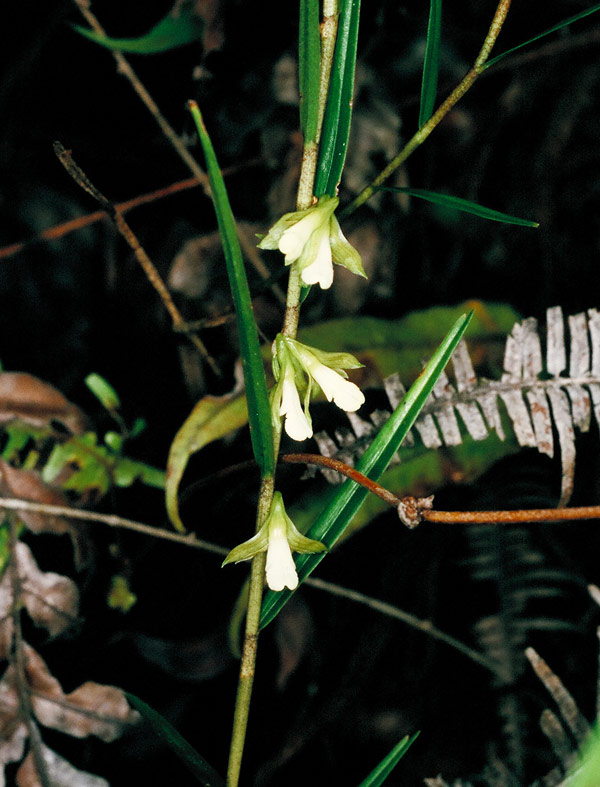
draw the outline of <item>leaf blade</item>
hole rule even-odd
[[[204,32],[204,25],[192,9],[182,5],[181,11],[177,15],[169,14],[162,19],[146,33],[138,37],[132,38],[117,38],[106,36],[76,24],[72,26],[77,32],[92,41],[111,50],[137,54],[153,54],[165,52],[194,42],[200,39]]]
[[[379,787],[383,784],[385,780],[414,742],[420,733],[418,732],[410,736],[406,736],[391,750],[368,776],[357,787]]]
[[[300,100],[300,123],[305,143],[313,142],[316,138],[318,120],[319,100],[320,61],[321,59],[319,29],[319,5],[318,0],[301,0],[300,7],[299,46],[299,78]]]
[[[331,78],[324,117],[314,191],[316,196],[328,195],[334,197],[344,165],[350,130],[360,10],[360,0],[344,0],[341,5],[338,31],[331,73]]]
[[[235,223],[219,165],[210,139],[197,104],[191,100],[189,107],[196,126],[205,155],[217,219],[223,242],[227,271],[235,309],[246,390],[253,452],[263,476],[273,474],[275,462],[270,410],[264,369],[248,283]]]
[[[418,126],[422,127],[432,115],[435,104],[439,71],[439,55],[441,34],[442,0],[430,0],[430,9],[423,71]]]
[[[384,187],[379,190],[404,193],[442,206],[472,214],[489,220],[521,226],[535,228],[539,227],[539,222],[519,218],[481,205],[472,201],[450,195],[435,192],[427,190],[407,187]]]
[[[463,334],[473,313],[460,317],[454,324],[419,377],[411,387],[402,401],[380,431],[357,465],[357,470],[375,481],[379,480],[428,398],[435,383]],[[322,542],[330,549],[340,537],[366,498],[368,491],[348,479],[333,497],[306,535]],[[264,597],[261,618],[261,628],[265,627],[279,612],[295,591],[284,590],[280,592],[268,591]],[[300,585],[312,572],[326,553],[308,555],[299,555],[296,562]]]
[[[569,25],[587,16],[600,10],[600,2],[592,7],[561,21],[550,28],[537,35],[489,60],[485,63],[484,70],[490,67],[516,51]]]
[[[188,769],[205,787],[224,787],[225,782],[218,773],[164,717],[135,695],[125,692],[126,697],[130,705],[142,715],[150,725],[155,733],[165,742]]]

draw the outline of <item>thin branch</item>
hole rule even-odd
[[[312,464],[336,471],[361,485],[393,507],[413,505],[417,507],[420,519],[430,522],[453,524],[505,524],[540,522],[557,522],[569,520],[587,520],[600,518],[600,506],[567,507],[548,509],[478,511],[443,511],[429,510],[429,498],[399,497],[382,486],[341,461],[328,457],[310,454],[289,454],[281,456],[281,461],[288,463]]]
[[[221,371],[201,340],[197,335],[190,331],[174,302],[169,291],[156,268],[116,205],[106,198],[94,185],[72,157],[71,152],[65,149],[60,142],[54,142],[54,151],[68,173],[78,185],[95,199],[114,223],[117,229],[132,250],[148,279],[158,294],[171,317],[174,330],[185,334],[194,345],[217,376],[222,377]]]
[[[162,114],[159,108],[124,56],[120,51],[110,50],[116,62],[118,73],[122,74],[128,80],[132,87],[149,111],[164,135],[195,178],[201,185],[207,196],[211,197],[211,191],[208,177],[190,153],[175,131]],[[93,30],[101,36],[106,36],[106,33],[91,10],[89,0],[74,0],[79,10]]]
[[[222,556],[228,555],[230,549],[210,542],[198,539],[193,535],[185,536],[115,515],[111,515],[59,506],[11,498],[0,498],[0,509],[28,511],[90,522],[95,522],[113,527],[125,529],[156,538],[163,539],[204,550]],[[424,621],[397,607],[353,590],[313,577],[304,580],[304,584],[366,606],[401,621],[418,630],[448,644],[481,665],[495,673],[496,669],[494,664],[476,651],[438,629],[428,621]]]
[[[438,629],[429,621],[421,619],[395,606],[353,590],[325,581],[312,577],[304,580],[304,584],[366,606],[392,618],[399,620],[420,631],[447,644],[465,655],[470,659],[498,676],[498,669],[493,661],[451,636]]]
[[[341,217],[351,213],[370,198],[373,194],[408,158],[428,137],[455,105],[472,86],[484,70],[485,63],[496,41],[509,10],[511,0],[500,0],[493,19],[481,50],[473,66],[468,72],[460,83],[427,121],[407,143],[404,147],[384,169],[339,215]]]
[[[199,539],[193,534],[183,535],[118,516],[54,505],[38,503],[30,501],[12,498],[0,498],[0,509],[29,511],[76,520],[101,523],[112,527],[125,529],[158,538],[193,547],[221,555],[226,555],[230,550],[212,543]]]

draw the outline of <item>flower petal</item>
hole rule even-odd
[[[248,540],[238,545],[229,552],[222,564],[222,567],[230,563],[236,563],[250,559],[267,549],[269,540],[268,528],[264,524],[258,532]]]
[[[285,254],[285,263],[287,266],[299,258],[312,235],[322,227],[327,226],[327,234],[329,230],[329,221],[339,201],[337,198],[330,198],[325,196],[320,198],[318,204],[306,210],[302,218],[284,231],[280,238],[278,246],[281,252]]]
[[[278,525],[270,527],[269,541],[266,564],[266,577],[269,588],[275,591],[280,591],[287,587],[293,591],[298,585],[298,576],[284,527]]]
[[[302,441],[312,437],[313,432],[311,423],[302,409],[300,400],[294,377],[294,372],[290,363],[286,368],[282,388],[281,403],[279,413],[281,416],[285,416],[285,431],[291,438],[298,441]]]
[[[327,289],[332,286],[333,278],[333,270],[332,257],[328,234],[323,229],[313,235],[318,244],[316,252],[306,256],[313,261],[306,266],[301,268],[301,278],[304,284],[308,285],[319,284],[322,289]],[[306,255],[302,254],[298,262],[302,267],[302,258]]]
[[[310,367],[309,372],[321,388],[327,399],[334,402],[337,406],[346,411],[351,412],[358,410],[365,400],[364,395],[357,385],[345,379],[335,371],[315,360],[315,363]]]

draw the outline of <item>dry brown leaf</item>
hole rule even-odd
[[[61,634],[70,627],[77,617],[78,612],[79,596],[77,587],[73,581],[66,577],[53,572],[41,572],[29,547],[18,541],[15,552],[21,592],[19,602],[24,604],[31,618],[36,625],[46,628],[51,637]],[[0,583],[0,659],[8,659],[10,653],[13,631],[13,623],[11,613],[14,597],[10,572],[6,571]]]
[[[61,506],[69,506],[68,500],[57,490],[44,483],[36,471],[14,468],[0,458],[0,493],[5,496],[45,504]],[[46,514],[27,511],[19,511],[19,519],[34,533],[46,533],[63,534],[74,530],[66,518]]]
[[[18,419],[36,426],[47,426],[54,420],[60,423],[71,432],[77,434],[84,433],[86,426],[86,418],[82,411],[51,385],[30,374],[21,372],[2,372],[0,376],[0,424]]]
[[[41,744],[40,749],[46,768],[47,775],[51,782],[52,787],[110,787],[109,783],[103,778],[78,769],[51,749]],[[30,752],[17,772],[16,781],[17,787],[43,787],[37,771],[33,754]]]
[[[68,578],[53,572],[41,572],[29,547],[21,542],[17,542],[16,547],[16,553],[22,593],[22,600],[31,618],[36,625],[46,628],[50,636],[56,636],[62,633],[73,624],[77,617],[79,606],[79,593],[76,584]]]
[[[31,688],[31,701],[34,712],[39,721],[44,725],[79,738],[95,735],[106,742],[112,742],[121,735],[127,725],[137,722],[140,715],[129,707],[123,691],[113,686],[103,685],[93,682],[86,682],[72,692],[65,695],[57,679],[52,676],[42,658],[31,648],[27,646],[26,674]]]
[[[17,762],[21,760],[24,754],[25,742],[27,738],[27,729],[24,723],[20,722],[13,730],[12,735],[0,740],[0,787],[5,787],[6,781],[4,771],[4,767],[13,762]]]

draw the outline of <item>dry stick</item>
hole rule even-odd
[[[427,138],[436,127],[471,87],[484,70],[484,66],[497,39],[510,7],[510,0],[501,0],[497,7],[494,17],[482,48],[473,66],[460,83],[440,106],[431,117],[414,135],[400,152],[370,184],[341,212],[339,216],[344,216],[353,211],[369,199],[372,195],[406,160]]]
[[[118,516],[54,505],[12,498],[0,498],[0,509],[20,511],[27,511],[89,522],[94,522],[139,533],[145,535],[193,547],[222,556],[227,555],[231,549],[197,538],[193,533],[187,536]],[[449,635],[439,630],[428,621],[424,621],[397,607],[354,590],[332,583],[311,577],[304,580],[304,584],[363,605],[406,623],[410,626],[444,642],[495,673],[496,668],[493,662]]]
[[[558,677],[532,647],[528,647],[524,652],[537,675],[549,692],[558,706],[562,716],[579,745],[583,744],[590,734],[590,726],[586,719],[580,711],[573,697]]]
[[[0,509],[28,511],[77,520],[102,523],[112,527],[126,529],[143,534],[222,555],[226,555],[230,550],[212,543],[199,539],[194,535],[183,535],[118,516],[48,504],[44,504],[15,498],[0,498]]]
[[[117,229],[134,253],[148,279],[158,294],[171,317],[174,330],[185,334],[194,345],[217,376],[222,376],[221,371],[201,340],[197,335],[190,331],[174,302],[169,291],[156,268],[143,248],[132,230],[115,204],[106,198],[91,182],[87,176],[75,162],[70,153],[58,142],[54,142],[54,151],[68,173],[79,186],[93,197],[101,206],[114,223]]]

